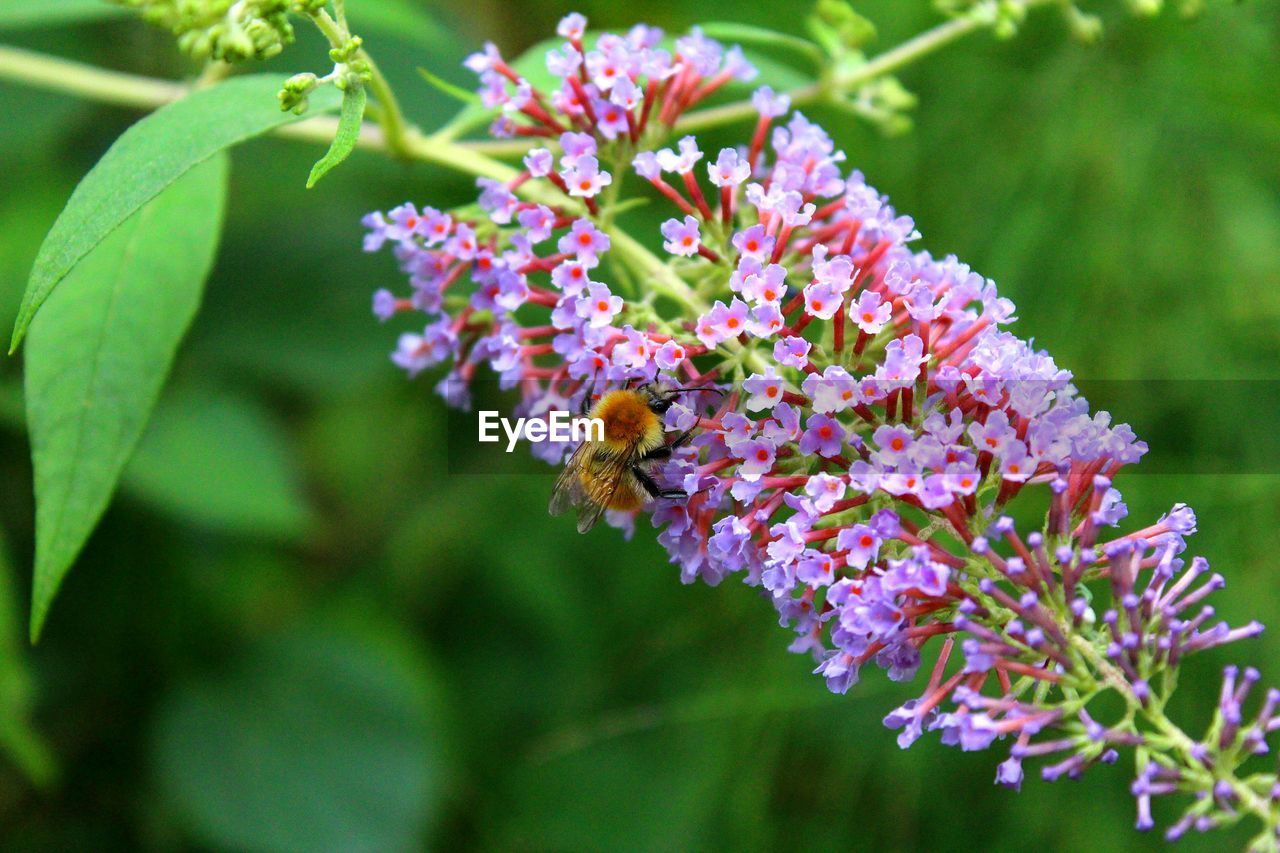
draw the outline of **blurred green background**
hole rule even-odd
[[[31,471],[23,426],[19,358],[0,363],[0,524],[5,542],[0,587],[0,843],[7,849],[770,849],[1141,849],[1165,843],[1134,832],[1128,766],[1094,769],[1083,783],[1028,781],[1019,795],[992,786],[997,753],[960,754],[927,737],[904,753],[878,719],[914,691],[871,672],[847,697],[830,697],[807,659],[791,656],[769,606],[740,585],[683,587],[647,528],[625,547],[612,529],[582,537],[543,510],[553,474],[530,463],[509,476],[447,473],[442,407],[427,381],[408,382],[385,359],[398,329],[379,327],[368,311],[373,288],[400,285],[390,257],[361,255],[359,215],[407,200],[446,206],[470,197],[469,179],[360,152],[311,192],[302,188],[316,148],[268,139],[235,151],[228,228],[202,310],[120,494],[68,579],[38,647],[24,643],[32,531]],[[921,100],[914,133],[890,140],[843,114],[814,110],[859,169],[919,224],[926,248],[966,259],[1020,305],[1018,329],[1086,380],[1203,380],[1193,386],[1103,382],[1107,405],[1152,445],[1151,472],[1120,481],[1137,527],[1180,500],[1196,506],[1202,530],[1193,545],[1229,578],[1218,609],[1229,620],[1280,623],[1280,460],[1247,436],[1275,436],[1280,384],[1280,360],[1280,2],[1260,1],[1214,8],[1198,21],[1128,19],[1114,3],[1097,5],[1109,27],[1099,46],[1075,45],[1056,13],[1037,14],[1012,43],[978,35],[901,74]],[[9,327],[40,241],[80,177],[138,114],[0,83],[0,327]],[[417,65],[468,86],[459,59],[487,37],[512,56],[553,31],[560,2],[430,3],[436,28],[366,31],[366,41],[423,127],[437,126],[456,106],[420,81]],[[66,30],[0,32],[3,41],[137,73],[174,77],[192,71],[163,34],[126,19]],[[704,20],[732,20],[799,32],[808,3],[651,2],[633,7],[598,0],[576,4],[597,27],[625,27],[638,18],[677,31]],[[885,49],[938,20],[924,1],[862,0]],[[1191,661],[1183,675],[1183,719],[1193,732],[1207,721],[1222,653]],[[1280,682],[1278,633],[1230,652]],[[320,39],[310,35],[267,68],[284,73],[325,65]],[[1246,834],[1184,840],[1182,849],[1238,849]],[[348,2],[358,32],[361,0]]]

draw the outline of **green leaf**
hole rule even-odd
[[[32,323],[25,368],[27,416],[32,448],[36,501],[36,548],[31,625],[32,639],[37,638],[59,585],[107,505],[121,473],[143,431],[179,343],[196,312],[214,255],[222,220],[228,166],[226,156],[216,156],[172,184],[93,249],[58,288]]]
[[[130,13],[125,8],[111,5],[103,0],[0,0],[0,28],[9,30],[70,24],[125,16]]]
[[[214,849],[269,851],[326,850],[421,850],[439,798],[441,778],[437,702],[431,670],[403,630],[361,611],[333,626],[333,619],[277,636],[258,646],[228,677],[198,682],[176,692],[161,706],[155,738],[154,765],[159,790],[199,843]]]
[[[289,437],[275,420],[254,400],[231,393],[192,389],[168,391],[158,403],[150,423],[122,477],[121,489],[164,513],[215,530],[284,540],[292,539],[304,532],[310,519]]]
[[[346,159],[354,149],[360,133],[365,109],[366,93],[363,85],[351,85],[346,91],[343,98],[339,123],[334,139],[324,157],[313,166],[306,185],[309,190],[318,180]]]
[[[145,117],[122,134],[77,187],[43,243],[32,270],[15,325],[10,351],[15,351],[39,307],[76,264],[142,206],[200,162],[232,145],[298,119],[298,115],[280,110],[276,98],[281,79],[275,74],[260,74],[229,79],[209,89],[200,90]],[[338,105],[338,90],[326,86],[311,95],[311,112],[326,111]]]
[[[713,22],[701,25],[706,36],[731,44],[736,43],[741,45],[783,51],[803,57],[816,68],[821,69],[830,60],[817,44],[806,39],[761,27],[731,22]]]
[[[2,537],[0,537],[0,747],[35,785],[45,787],[57,776],[56,762],[45,741],[33,727],[30,720],[33,704],[33,692],[28,669],[24,657],[26,650],[21,630],[13,581],[14,575]]]

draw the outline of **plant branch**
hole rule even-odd
[[[838,76],[791,91],[789,95],[793,106],[799,106],[856,89],[882,76],[893,72],[938,49],[988,25],[975,16],[970,15],[949,20],[932,28],[865,63],[846,75]],[[675,132],[694,132],[713,126],[753,118],[757,113],[751,101],[745,100],[689,113],[677,122],[674,128]]]
[[[1259,819],[1269,829],[1274,828],[1280,818],[1269,801],[1258,795],[1248,783],[1239,777],[1233,768],[1220,766],[1209,772],[1195,756],[1195,740],[1168,718],[1162,702],[1149,701],[1145,704],[1137,697],[1127,679],[1088,639],[1072,632],[1070,643],[1088,668],[1099,676],[1100,680],[1119,694],[1134,714],[1140,717],[1150,725],[1174,747],[1176,755],[1170,757],[1187,772],[1189,778],[1198,776],[1204,779],[1205,791],[1209,793],[1215,781],[1227,782],[1245,810]],[[1059,624],[1060,630],[1072,630],[1069,623]]]
[[[755,118],[758,114],[754,105],[750,100],[742,100],[722,105],[689,112],[676,121],[672,129],[674,133],[694,133],[716,126]],[[822,99],[829,94],[830,86],[825,83],[815,83],[787,92],[793,106],[802,106]]]
[[[190,88],[180,83],[108,70],[15,47],[0,45],[0,79],[123,107],[142,109],[151,109],[182,98]]]

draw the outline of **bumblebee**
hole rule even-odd
[[[603,423],[603,438],[584,440],[574,452],[556,481],[549,502],[549,513],[559,515],[572,505],[578,509],[577,529],[581,534],[590,530],[607,509],[631,512],[639,509],[651,498],[687,498],[685,490],[660,488],[647,469],[653,462],[669,458],[674,450],[691,440],[693,429],[686,431],[670,443],[666,442],[662,416],[681,393],[700,390],[719,391],[711,388],[680,388],[664,391],[651,384],[634,389],[626,388],[605,393],[586,415]],[[584,396],[584,410],[590,397],[589,393]]]

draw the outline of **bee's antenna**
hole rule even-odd
[[[706,391],[724,395],[726,392],[713,386],[688,386],[671,389],[664,393],[668,395],[673,395],[679,393],[699,391]]]

